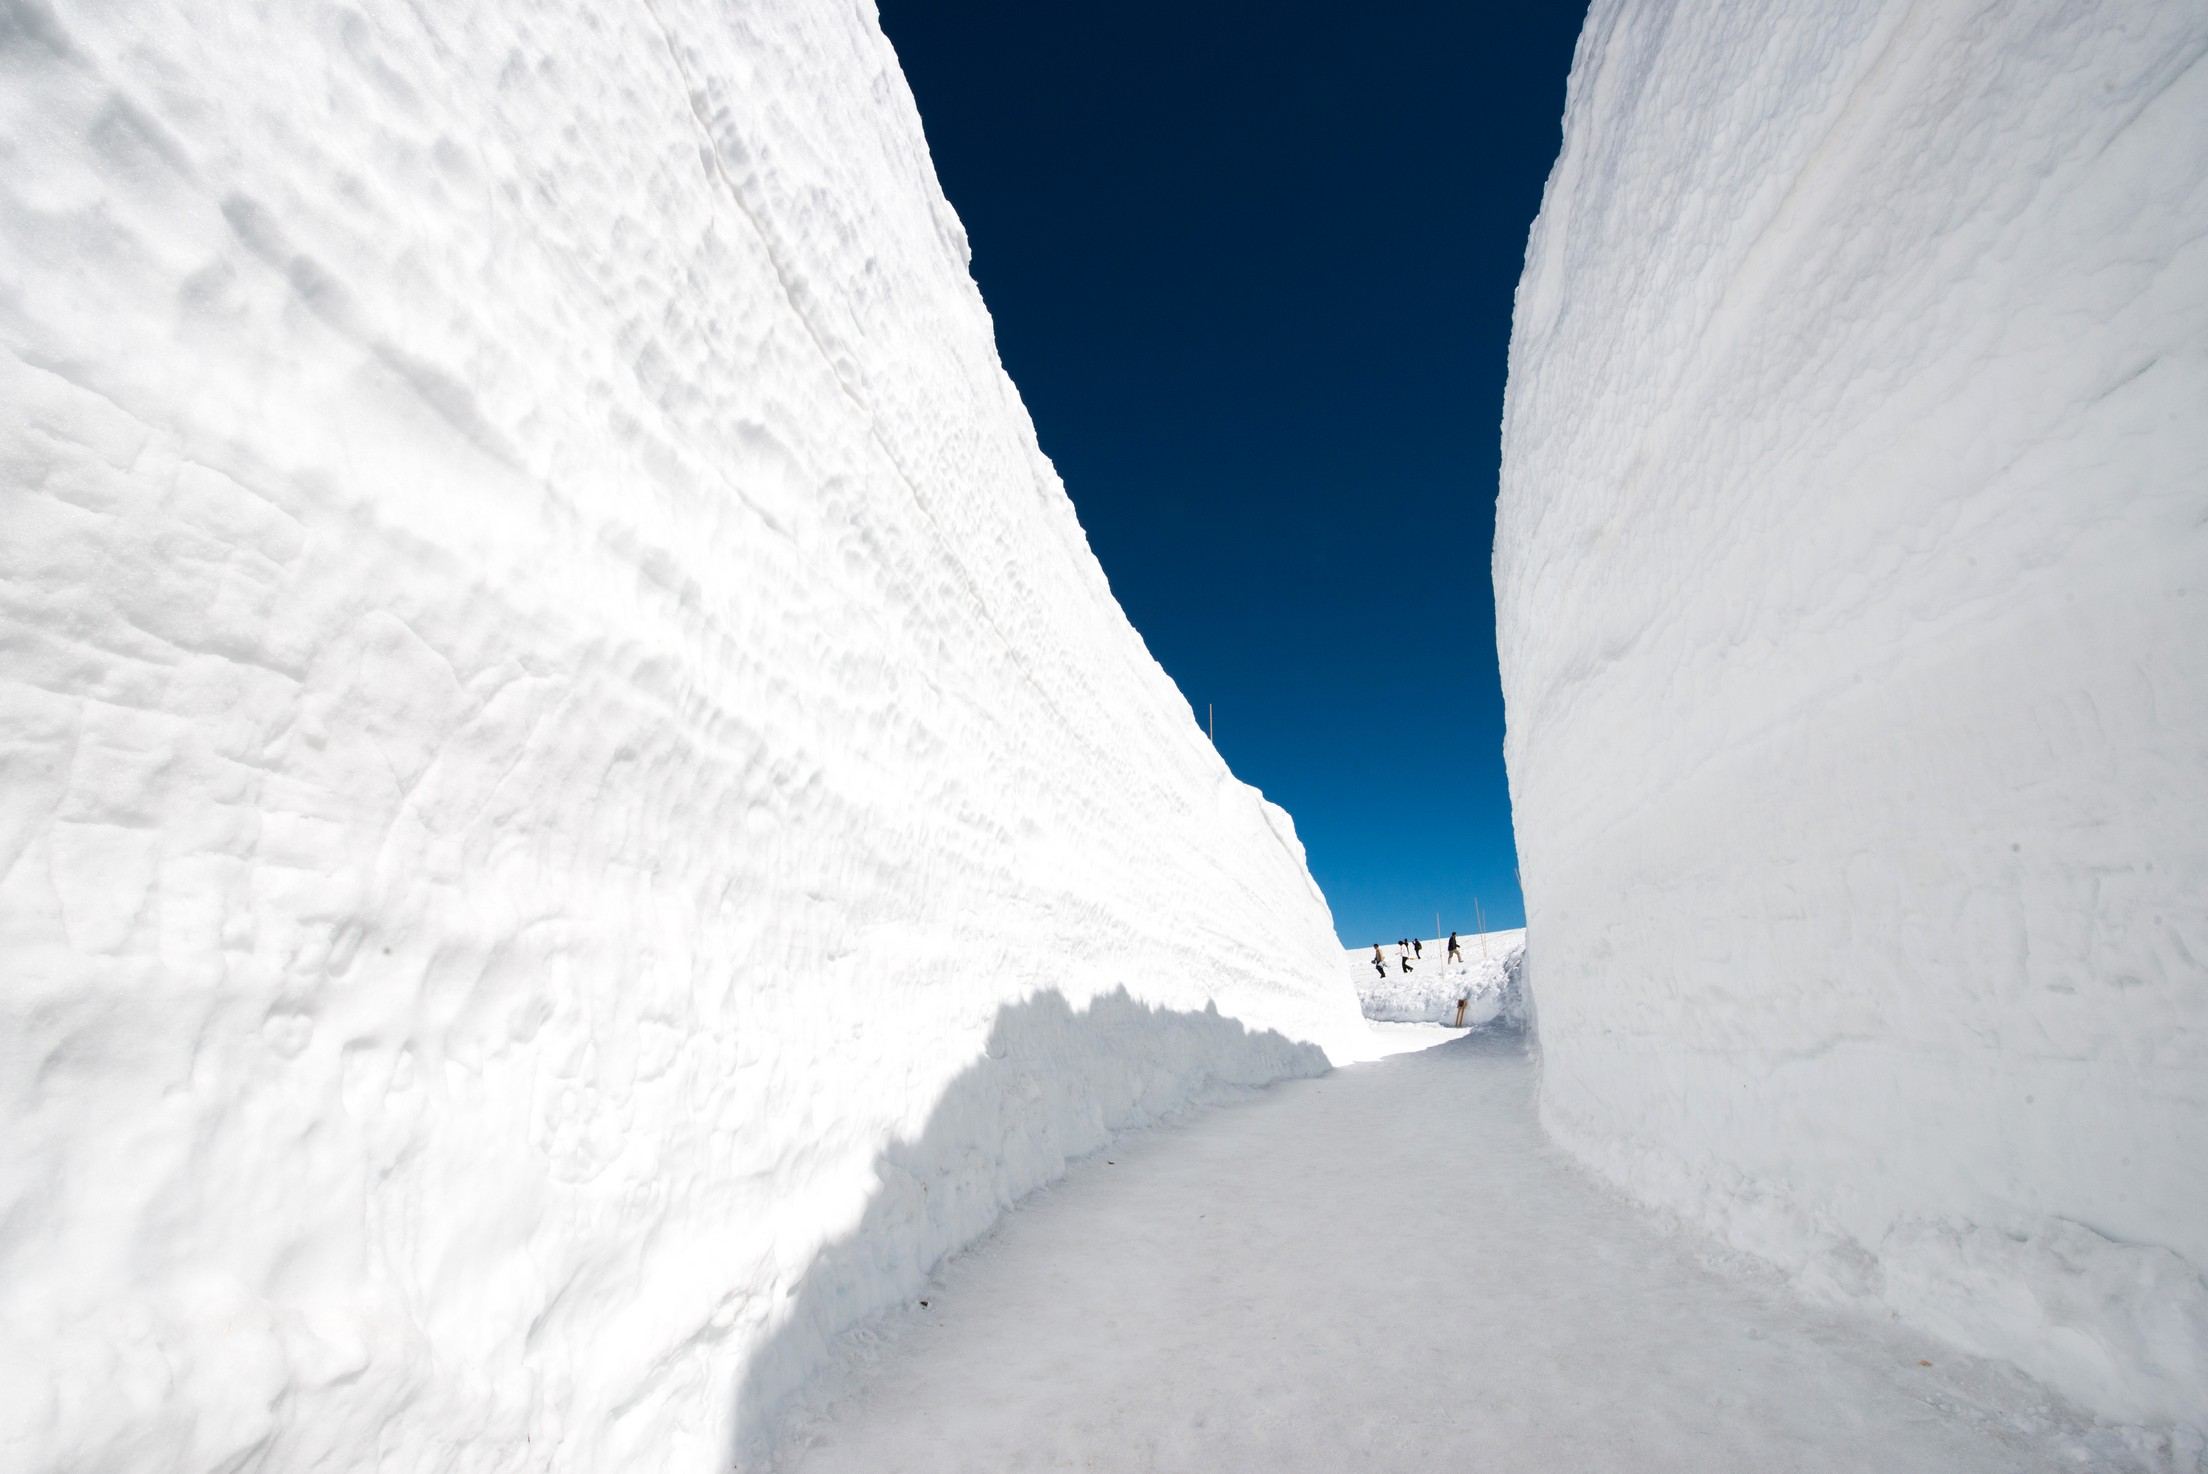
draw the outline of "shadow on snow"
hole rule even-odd
[[[1102,1147],[1117,1133],[1158,1121],[1192,1104],[1284,1078],[1316,1076],[1329,1068],[1322,1050],[1271,1031],[1254,1032],[1208,1005],[1203,1012],[1172,1011],[1140,1003],[1120,988],[1078,1011],[1052,990],[999,1008],[982,1055],[950,1081],[917,1138],[892,1140],[874,1159],[874,1187],[856,1229],[823,1246],[788,1293],[789,1310],[748,1361],[736,1392],[731,1455],[738,1469],[752,1467],[773,1449],[778,1422],[792,1394],[832,1361],[835,1339],[880,1311],[919,1294],[942,1259],[982,1237],[1016,1201],[1061,1176],[1070,1161]]]

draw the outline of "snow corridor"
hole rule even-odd
[[[1378,1025],[1398,1052],[1318,1078],[1280,1084],[1177,1124],[1125,1137],[1010,1213],[985,1240],[947,1262],[915,1301],[846,1338],[839,1366],[787,1413],[775,1468],[795,1474],[904,1470],[1575,1470],[2015,1471],[2135,1466],[2113,1433],[2062,1411],[2022,1378],[1877,1321],[1810,1308],[1783,1285],[1663,1226],[1598,1185],[1547,1143],[1534,1116],[1534,1066],[1517,1033]]]

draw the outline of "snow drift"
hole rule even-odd
[[[2208,20],[2198,5],[1599,4],[1574,61],[1564,138],[1517,292],[1495,561],[1511,778],[1529,914],[1547,1126],[1565,1144],[1638,1193],[1781,1263],[1818,1292],[1883,1304],[1970,1349],[2009,1358],[2115,1420],[2208,1424],[2208,439]]]
[[[799,3],[146,9],[0,0],[0,1029],[0,1445],[8,1468],[720,1468],[740,1387],[788,1386],[831,1334],[892,1297],[1070,1155],[1213,1088],[1324,1067],[1314,1045],[1361,1035],[1329,920],[1287,816],[1231,777],[1118,609],[1006,376],[900,72],[868,9]],[[819,1254],[866,1224],[866,1255],[804,1285]]]
[[[1372,949],[1349,949],[1347,969],[1365,1017],[1374,1021],[1456,1023],[1459,1000],[1466,1002],[1465,1025],[1472,1028],[1501,1019],[1507,1026],[1520,1027],[1526,1022],[1521,980],[1525,931],[1514,929],[1460,938],[1461,962],[1448,963],[1446,938],[1423,941],[1424,954],[1406,975],[1394,944],[1382,945],[1384,971],[1375,971]]]

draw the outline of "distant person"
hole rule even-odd
[[[1383,956],[1380,944],[1374,943],[1372,962],[1379,977],[1384,980],[1387,975]]]
[[[1414,953],[1421,961],[1423,956],[1421,940],[1414,937],[1412,943]]]
[[[1398,941],[1398,960],[1400,971],[1406,975],[1414,971],[1411,957],[1403,941]]]
[[[1448,938],[1447,961],[1451,963],[1461,963],[1462,960],[1459,941],[1457,933],[1453,930]]]

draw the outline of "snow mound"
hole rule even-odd
[[[1371,948],[1349,950],[1348,969],[1365,1017],[1376,1021],[1457,1023],[1460,999],[1466,1004],[1463,1025],[1476,1028],[1499,1020],[1507,1027],[1522,1027],[1527,1018],[1520,984],[1525,936],[1523,929],[1460,937],[1461,962],[1452,965],[1447,959],[1447,939],[1423,940],[1423,957],[1415,957],[1407,974],[1394,943],[1381,946],[1384,970],[1375,970]]]
[[[1576,54],[1564,135],[1516,299],[1495,560],[1509,764],[1533,952],[1545,1123],[1559,1140],[1634,1190],[1787,1267],[1818,1292],[1880,1304],[1977,1352],[2008,1358],[2114,1420],[2208,1424],[2208,631],[2208,16],[2197,6],[1598,4]]]
[[[1287,816],[1230,775],[1117,606],[999,360],[908,91],[868,6],[657,0],[639,5],[106,7],[0,3],[0,881],[0,1440],[10,1469],[708,1469],[726,1465],[741,1388],[800,1379],[826,1337],[911,1289],[927,1265],[1108,1130],[1362,1043],[1329,917]],[[1047,1068],[993,1055],[1008,1020]],[[866,1255],[825,1263],[864,1223]]]

